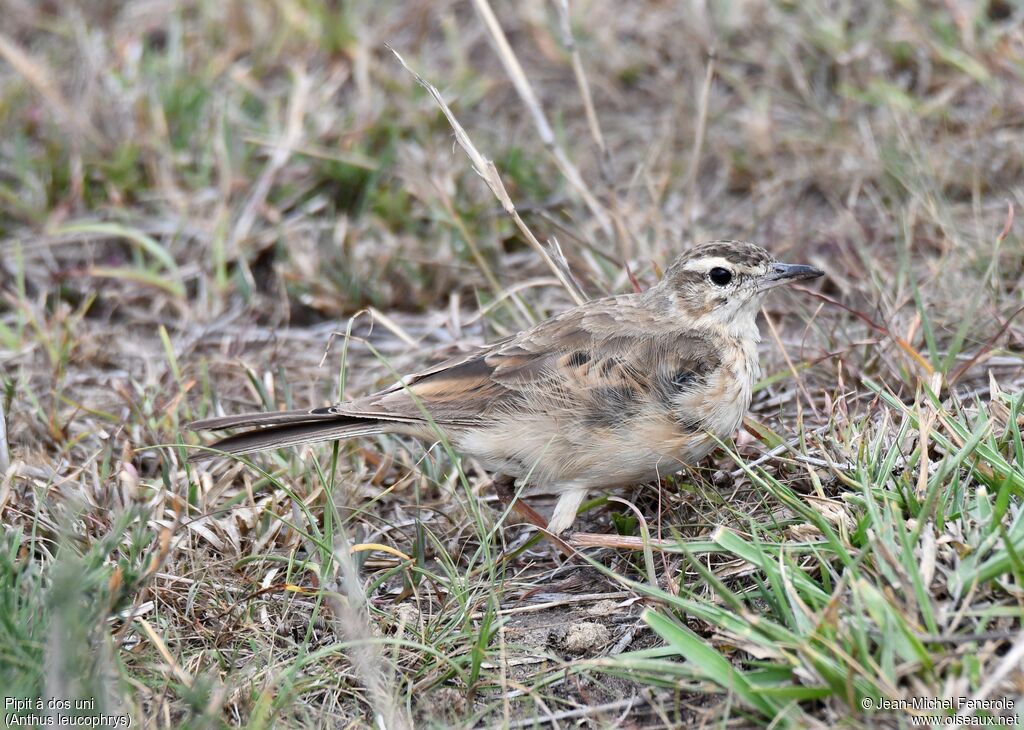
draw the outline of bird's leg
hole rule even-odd
[[[527,503],[516,497],[514,489],[515,479],[509,475],[500,474],[493,477],[492,484],[499,499],[504,505],[508,506],[527,521],[540,529],[542,534],[550,541],[564,554],[568,557],[573,557],[575,551],[556,535],[551,533],[548,528],[548,522]]]
[[[557,535],[562,533],[574,524],[577,513],[587,494],[587,488],[573,488],[562,492],[559,497],[547,526],[549,531]]]

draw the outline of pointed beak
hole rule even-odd
[[[797,281],[813,279],[823,276],[824,272],[818,268],[806,265],[775,263],[772,272],[767,275],[761,288],[763,290]]]

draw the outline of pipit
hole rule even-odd
[[[256,427],[213,443],[212,448],[232,455],[307,443],[392,433],[433,441],[441,434],[462,454],[470,456],[496,475],[495,482],[507,491],[515,481],[527,492],[541,488],[560,495],[546,529],[557,536],[571,526],[589,489],[645,483],[697,462],[740,426],[759,375],[757,314],[765,293],[781,284],[823,276],[822,270],[809,266],[778,263],[764,248],[747,242],[718,241],[699,246],[679,256],[658,284],[643,292],[597,299],[568,310],[519,333],[411,375],[377,393],[327,407],[211,418],[189,424],[194,431]],[[526,513],[533,521],[542,520],[529,508]]]

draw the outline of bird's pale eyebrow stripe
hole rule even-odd
[[[731,271],[735,269],[735,263],[728,260],[726,258],[713,256],[699,258],[687,263],[684,270],[704,273],[716,267],[725,268]]]

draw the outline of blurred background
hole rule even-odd
[[[782,3],[572,3],[572,29],[598,115],[603,151],[592,136],[555,3],[525,2],[499,9],[503,29],[553,130],[554,142],[573,161],[600,211],[592,210],[561,174],[470,3],[234,2],[39,3],[10,0],[4,4],[2,120],[4,127],[0,223],[8,274],[17,248],[68,289],[102,289],[98,308],[142,307],[155,317],[211,321],[240,300],[274,324],[336,319],[366,305],[409,311],[447,305],[453,292],[469,299],[490,288],[485,267],[503,284],[522,282],[525,245],[458,149],[440,111],[384,45],[389,44],[442,93],[481,151],[495,162],[512,196],[542,240],[557,235],[579,275],[597,293],[620,285],[625,260],[642,274],[697,240],[740,237],[760,241],[782,254],[841,264],[832,284],[838,292],[880,269],[892,273],[909,254],[941,260],[953,251],[982,268],[1022,179],[1019,7],[1002,2]],[[78,230],[98,220],[154,239],[168,259],[106,231]],[[928,273],[954,284],[970,272],[938,267]],[[104,271],[152,276],[149,289]],[[713,78],[705,90],[710,54],[714,54]],[[1008,250],[1005,265],[1020,266]]]
[[[235,464],[199,474],[186,469],[179,450],[148,447],[197,439],[180,431],[189,420],[223,411],[321,404],[384,384],[403,371],[519,329],[571,304],[567,293],[470,164],[441,108],[392,51],[438,91],[481,154],[492,160],[522,219],[542,243],[555,239],[588,297],[650,286],[676,254],[701,241],[734,238],[758,241],[783,260],[820,266],[829,276],[810,292],[770,300],[764,332],[765,380],[755,398],[753,435],[737,440],[744,455],[832,424],[876,423],[879,389],[909,400],[929,381],[942,393],[986,397],[1021,385],[1023,244],[1012,223],[1024,200],[1024,5],[1002,0],[558,2],[235,0],[1,1],[0,28],[0,400],[6,420],[0,512],[8,536],[5,580],[11,647],[5,670],[23,692],[99,693],[151,724],[269,722],[330,724],[354,712],[330,679],[282,682],[258,616],[227,640],[221,612],[242,596],[285,581],[283,573],[247,572],[234,561],[256,554],[288,555],[300,539],[265,514],[291,515],[294,505],[282,496],[185,530],[181,517],[236,505],[260,477]],[[353,499],[371,499],[424,455],[401,446],[348,452]],[[424,483],[424,499],[446,500],[442,464]],[[116,612],[147,606],[151,635]],[[84,639],[53,659],[58,630]],[[310,468],[277,456],[274,465],[296,479]],[[416,533],[392,533],[397,550],[414,553]],[[57,546],[70,542],[75,556],[60,573]],[[823,700],[814,717],[825,722],[843,707]],[[42,675],[43,656],[68,670]],[[340,344],[345,329],[370,341]],[[401,510],[385,498],[367,510]],[[310,487],[308,505],[325,499]]]

